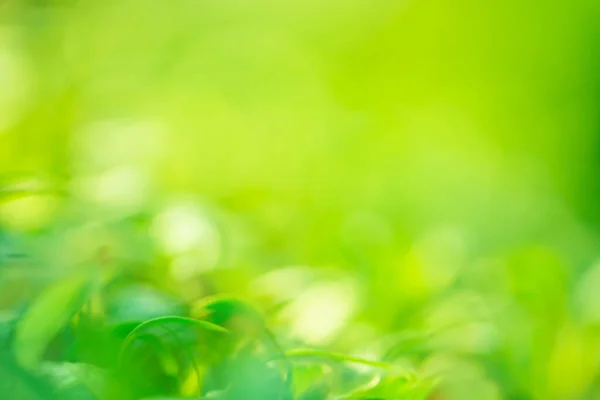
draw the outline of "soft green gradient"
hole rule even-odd
[[[67,198],[44,193],[2,203],[0,217],[5,228],[39,238],[54,271],[73,267],[103,247],[130,260],[116,266],[134,265],[190,301],[215,290],[243,295],[267,307],[291,300],[272,320],[278,332],[344,352],[380,357],[401,334],[409,337],[399,359],[422,373],[445,370],[440,399],[600,399],[600,207],[600,3],[596,1],[354,0],[253,0],[79,0],[6,0],[0,4],[0,171],[9,184],[34,177],[34,185],[56,184],[70,194]],[[141,243],[137,234],[119,230],[117,221],[137,211],[153,216],[151,244]],[[66,240],[46,238],[49,226]],[[5,305],[19,293],[1,296]],[[215,288],[208,290],[203,280],[210,279]]]

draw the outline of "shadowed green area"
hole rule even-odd
[[[37,399],[107,399],[336,400],[600,399],[600,79],[600,5],[597,1],[301,0],[0,0],[0,356],[0,398]]]

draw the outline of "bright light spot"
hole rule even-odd
[[[600,261],[583,275],[579,284],[576,296],[581,317],[585,322],[592,323],[596,323],[600,322]]]
[[[377,361],[381,360],[381,356],[378,352],[372,351],[364,350],[362,351],[357,351],[352,354],[352,356],[360,359],[372,361]],[[361,372],[365,374],[373,370],[372,366],[357,363],[355,364],[351,364],[347,366],[356,371]],[[375,380],[375,385],[379,383],[379,380]]]
[[[149,184],[147,176],[140,170],[131,166],[120,166],[111,169],[94,178],[88,179],[83,182],[83,187],[84,195],[96,202],[104,204],[135,208],[141,206],[147,197],[149,189]]]
[[[156,160],[164,148],[164,129],[161,125],[154,121],[118,119],[97,122],[84,128],[76,138],[74,153],[74,157],[79,160],[81,168],[104,169],[124,164],[142,164]]]
[[[256,279],[252,284],[252,288],[255,293],[262,294],[266,294],[272,296],[278,300],[287,300],[296,297],[312,280],[314,274],[309,268],[296,266],[291,266],[274,270],[267,273]]]
[[[181,277],[188,276],[196,272],[214,267],[218,260],[220,254],[221,238],[217,229],[211,221],[207,213],[193,204],[177,204],[166,209],[156,217],[153,226],[153,232],[159,244],[167,254],[180,256],[173,264],[173,275]]]
[[[343,329],[358,305],[358,295],[356,286],[350,282],[328,282],[318,284],[304,291],[284,312],[284,317],[289,317],[292,322],[292,335],[313,344],[323,344],[330,340]]]

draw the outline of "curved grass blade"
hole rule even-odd
[[[134,328],[127,336],[123,342],[119,354],[119,360],[122,361],[126,350],[143,330],[154,326],[158,326],[170,322],[179,322],[201,330],[229,334],[228,330],[218,325],[209,322],[197,320],[191,318],[175,316],[167,316],[165,317],[160,317],[143,322]]]
[[[142,371],[147,371],[148,366],[139,363],[139,351],[145,347],[134,348],[134,343],[138,340],[151,344],[151,350],[156,355],[162,371],[168,375],[174,382],[179,391],[185,389],[188,395],[201,391],[201,381],[205,371],[197,361],[197,355],[194,351],[199,343],[194,331],[223,334],[230,334],[227,330],[217,325],[204,321],[199,321],[191,318],[176,316],[168,316],[152,319],[144,322],[135,327],[125,338],[121,346],[118,358],[118,366],[126,371],[133,368],[141,373],[140,377],[146,376]],[[196,378],[191,380],[189,372],[186,376],[185,374],[189,367]],[[185,330],[178,329],[177,324],[182,324]],[[151,355],[145,352],[146,356]]]
[[[364,365],[387,370],[394,370],[398,368],[395,365],[383,362],[368,360],[356,357],[348,356],[343,354],[330,352],[314,349],[310,349],[298,349],[286,351],[284,354],[289,359],[302,358],[309,359],[314,358],[322,360],[327,360],[340,363],[351,363]]]
[[[293,367],[291,363],[287,358],[284,351],[279,344],[274,335],[267,327],[263,317],[259,310],[255,308],[252,304],[243,300],[225,295],[216,295],[203,299],[195,305],[195,311],[198,313],[204,312],[204,317],[214,323],[228,327],[233,331],[242,335],[253,336],[264,343],[268,343],[269,347],[278,355],[277,359],[283,362],[286,370],[284,380],[288,386],[292,386],[293,376]]]

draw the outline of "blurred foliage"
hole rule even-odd
[[[468,0],[252,0],[0,0],[0,397],[20,399],[197,399],[324,400],[328,399],[531,400],[600,398],[600,94],[600,3],[596,0],[491,2]]]

